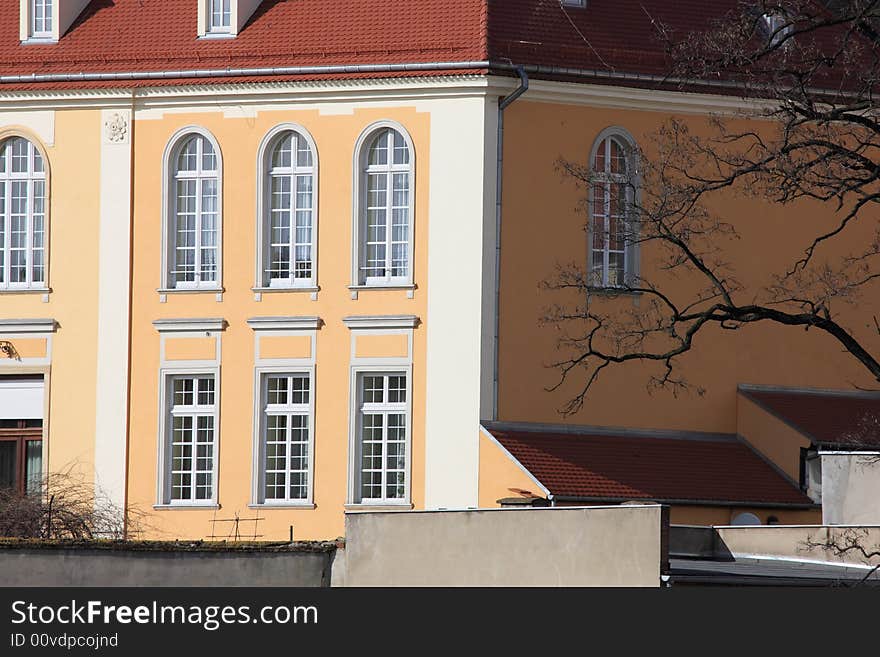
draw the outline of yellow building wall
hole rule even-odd
[[[558,391],[546,391],[559,382],[559,371],[548,366],[561,356],[556,348],[559,329],[539,324],[549,307],[562,302],[583,303],[580,296],[567,297],[541,289],[539,284],[552,278],[557,264],[587,263],[586,215],[578,209],[586,191],[562,174],[556,165],[560,158],[585,164],[597,135],[606,128],[619,125],[632,134],[649,159],[656,149],[649,137],[672,115],[662,111],[607,109],[580,105],[530,101],[527,95],[505,110],[500,318],[499,421],[541,422],[736,433],[736,387],[739,383],[852,389],[853,385],[871,386],[870,376],[834,340],[818,331],[804,331],[769,324],[747,326],[735,332],[712,327],[699,333],[693,351],[677,359],[677,374],[706,393],[702,396],[693,391],[674,397],[666,391],[649,392],[647,382],[660,366],[640,362],[606,368],[588,396],[582,411],[564,419],[559,411],[585,381],[576,371]],[[724,217],[733,220],[742,240],[724,244],[726,258],[738,266],[738,278],[747,288],[801,256],[812,232],[827,224],[829,207],[808,201],[784,208],[743,194],[729,194],[716,201]],[[841,321],[873,350],[880,348],[880,336],[866,319],[880,312],[880,297],[865,294],[856,309],[837,303]],[[843,254],[870,240],[870,226],[854,226],[839,247]],[[657,274],[657,252],[643,245],[640,264],[643,275]],[[706,132],[708,119],[702,115],[679,115],[696,135]],[[638,300],[628,297],[615,301],[594,299],[597,308],[616,302],[638,310]],[[667,289],[674,295],[686,289],[687,280],[669,279]],[[753,121],[740,127],[757,127]]]
[[[341,321],[351,315],[414,315],[426,319],[428,193],[430,116],[410,107],[355,109],[350,114],[322,114],[317,111],[258,110],[255,117],[231,117],[219,111],[173,112],[134,120],[134,240],[132,335],[131,426],[128,491],[129,507],[148,516],[141,523],[147,537],[202,538],[231,532],[231,523],[211,524],[214,519],[261,518],[256,522],[240,522],[241,535],[271,540],[287,539],[292,524],[296,539],[326,539],[342,536],[349,474],[349,409],[351,332]],[[245,320],[259,317],[318,316],[325,322],[317,332],[315,394],[314,509],[251,508],[254,418],[254,333]],[[220,509],[153,510],[157,500],[158,409],[160,336],[151,323],[158,319],[224,317],[229,327],[222,333],[217,488]],[[414,141],[416,169],[413,270],[416,288],[411,300],[403,290],[361,291],[356,300],[351,299],[352,167],[355,144],[362,131],[378,120],[392,120],[404,125]],[[308,129],[316,144],[318,156],[317,277],[320,291],[315,302],[308,293],[282,292],[264,293],[258,302],[253,291],[255,266],[257,158],[260,143],[272,128],[291,121]],[[215,292],[167,295],[167,303],[160,303],[163,151],[176,131],[194,124],[211,132],[219,144],[223,159],[223,298],[218,303]],[[414,330],[411,482],[412,504],[419,509],[424,501],[425,325]],[[269,339],[269,354],[288,348]]]
[[[481,429],[478,437],[480,446],[479,457],[480,462],[479,473],[479,508],[494,508],[499,506],[498,500],[505,498],[520,496],[511,489],[529,491],[537,497],[545,497],[540,488],[495,441],[487,437]]]
[[[0,293],[0,317],[10,319],[55,319],[58,323],[57,331],[49,337],[11,339],[19,349],[23,364],[4,363],[0,375],[11,375],[22,372],[41,373],[47,376],[47,415],[44,419],[44,469],[48,474],[65,473],[78,483],[90,486],[94,481],[94,467],[97,353],[98,345],[98,258],[100,201],[100,156],[102,127],[100,110],[59,110],[54,112],[54,144],[47,144],[24,125],[0,129],[0,139],[17,134],[31,140],[44,152],[49,168],[49,204],[47,285],[51,290],[45,303],[43,292]],[[33,368],[26,365],[27,359],[47,358],[51,339],[51,365]]]

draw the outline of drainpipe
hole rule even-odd
[[[498,421],[499,372],[500,294],[501,254],[502,193],[503,189],[503,147],[504,125],[504,111],[508,107],[527,91],[529,87],[529,78],[523,66],[513,67],[520,79],[520,86],[510,94],[499,101],[498,120],[497,147],[496,198],[496,237],[495,270],[495,297],[493,379],[493,402],[492,419]]]

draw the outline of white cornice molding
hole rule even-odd
[[[248,326],[255,331],[293,331],[318,330],[323,324],[323,320],[315,316],[313,317],[255,317],[247,320]]]
[[[180,86],[102,89],[54,90],[4,90],[0,84],[0,110],[6,106],[16,109],[56,109],[128,107],[134,106],[135,110],[157,109],[177,105],[189,107],[202,105],[215,107],[226,104],[232,106],[334,101],[405,100],[483,96],[488,93],[487,77],[483,75],[456,75],[409,78],[381,78],[346,80],[262,82],[258,83],[186,85]]]
[[[47,318],[45,319],[0,319],[0,334],[44,333],[54,333],[58,327],[58,322],[54,319]]]
[[[383,329],[412,329],[417,327],[420,323],[419,317],[412,315],[390,315],[388,316],[351,316],[343,318],[343,322],[350,330]]]
[[[224,331],[228,325],[225,319],[219,318],[196,318],[194,319],[163,319],[153,321],[153,325],[159,333],[194,332],[207,332]]]
[[[611,85],[531,80],[529,90],[521,100],[617,109],[698,114],[716,113],[721,114],[733,114],[766,110],[775,107],[771,102],[750,99],[734,94],[710,94],[629,87],[619,84]],[[495,88],[498,78],[490,76],[490,88]],[[499,78],[508,89],[511,84],[508,78]]]

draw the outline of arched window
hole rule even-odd
[[[636,270],[635,233],[636,224],[633,211],[633,201],[637,182],[633,142],[621,133],[605,131],[597,141],[592,153],[591,174],[589,282],[591,287],[608,288],[622,287],[632,283]]]
[[[46,169],[42,156],[34,144],[22,137],[11,137],[0,143],[0,289],[35,288],[44,288],[46,284],[46,260],[45,256],[47,180]]]
[[[174,143],[169,159],[169,204],[166,225],[167,237],[166,267],[168,288],[181,289],[218,288],[220,279],[221,171],[220,157],[214,142],[202,133],[188,133]]]
[[[359,190],[360,207],[357,232],[358,262],[357,283],[361,285],[407,285],[412,283],[412,241],[414,160],[410,140],[400,131],[388,125],[375,130],[364,140],[358,160],[360,165]]]
[[[281,128],[277,134],[269,138],[263,151],[262,162],[264,176],[261,224],[260,287],[279,288],[314,287],[316,280],[315,254],[316,220],[316,158],[311,140],[300,130]]]

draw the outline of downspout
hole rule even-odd
[[[504,126],[504,111],[529,89],[529,78],[523,66],[513,67],[520,79],[520,86],[507,96],[500,99],[498,114],[496,190],[495,292],[493,362],[493,401],[492,420],[498,420],[499,391],[499,366],[500,302],[501,248],[502,202],[503,182],[503,148]]]

